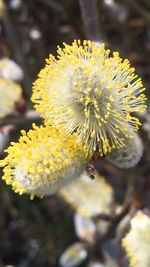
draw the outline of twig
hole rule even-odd
[[[110,222],[112,222],[114,217],[110,214],[102,213],[101,213],[97,215],[92,217],[93,220],[96,221],[102,220]]]
[[[22,116],[18,115],[18,116],[11,117],[3,119],[0,120],[0,127],[2,127],[6,125],[12,124],[15,125],[19,125],[27,123],[37,122],[41,122],[41,118],[38,116],[32,116],[28,117],[26,116]]]
[[[86,35],[87,38],[93,41],[99,41],[103,40],[103,36],[102,31],[100,32],[99,14],[98,13],[97,1],[95,0],[79,0],[81,11],[82,18]]]
[[[143,177],[142,185],[140,187],[130,199],[125,203],[121,212],[120,213],[113,216],[108,217],[108,218],[111,223],[110,227],[109,227],[107,232],[101,237],[97,237],[96,243],[95,246],[98,244],[100,245],[100,244],[109,239],[113,236],[116,229],[118,225],[125,216],[133,209],[137,209],[141,208],[146,197],[150,190],[150,175]],[[102,216],[98,215],[97,217],[99,218],[101,217],[105,219],[107,219],[107,216],[109,215]]]

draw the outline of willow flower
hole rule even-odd
[[[73,182],[69,184],[64,188],[61,189],[59,193],[64,199],[67,203],[71,205],[76,211],[78,213],[83,216],[88,217],[90,217],[96,215],[100,213],[109,213],[110,211],[113,200],[113,191],[111,187],[105,180],[102,176],[101,178],[97,173],[94,180],[91,180],[89,176],[85,171],[78,180]]]
[[[4,58],[0,60],[0,77],[1,77],[7,80],[19,81],[23,79],[23,72],[20,66],[14,61],[8,58]]]
[[[20,85],[19,85],[12,81],[8,80],[7,80],[0,78],[0,118],[2,118],[14,112],[15,110],[15,108],[16,102],[20,100],[21,99],[21,95],[22,93]]]
[[[131,228],[130,232],[126,235],[122,242],[123,247],[125,250],[129,259],[130,266],[133,267],[149,267],[150,265],[150,217],[149,217],[145,214],[143,212],[139,211],[136,215],[131,221]]]
[[[146,109],[144,90],[141,80],[135,73],[135,69],[130,67],[130,63],[127,59],[123,60],[120,57],[118,51],[109,56],[111,50],[105,50],[104,44],[97,45],[93,42],[84,40],[82,45],[80,40],[73,42],[71,46],[64,43],[64,48],[58,47],[57,54],[57,58],[51,55],[47,61],[45,68],[40,71],[39,78],[34,82],[32,100],[35,104],[36,108],[49,123],[60,124],[62,123],[68,133],[76,132],[79,139],[83,141],[86,150],[92,153],[96,150],[99,150],[101,156],[116,148],[121,148],[124,144],[124,138],[133,138],[132,131],[137,131],[140,124],[139,119],[132,114],[137,111],[142,112]]]
[[[26,193],[31,195],[31,199],[33,199],[34,195],[41,197],[55,193],[57,190],[71,180],[76,178],[83,172],[85,165],[86,160],[83,151],[82,145],[76,142],[73,134],[66,138],[66,136],[62,133],[60,128],[56,128],[40,127],[33,125],[33,129],[27,133],[22,129],[22,135],[20,138],[18,143],[11,143],[11,145],[6,151],[8,155],[0,162],[0,166],[4,168],[4,174],[2,178],[5,180],[8,185],[11,185],[13,190],[17,193],[21,194]]]
[[[130,168],[136,165],[140,160],[143,154],[143,146],[142,142],[140,138],[137,134],[133,133],[134,138],[133,140],[129,139],[126,139],[125,142],[125,146],[119,150],[112,150],[106,157],[107,160],[117,166],[121,168]]]

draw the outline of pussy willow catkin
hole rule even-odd
[[[40,127],[33,125],[34,130],[30,130],[27,134],[23,129],[22,135],[17,143],[12,143],[10,147],[6,151],[8,155],[7,155],[5,159],[0,161],[0,166],[4,167],[4,174],[2,178],[6,181],[7,184],[12,186],[13,190],[17,193],[21,194],[26,193],[31,195],[31,200],[36,195],[42,197],[45,195],[49,195],[54,193],[60,189],[64,185],[68,182],[79,177],[85,168],[86,160],[83,150],[82,144],[76,142],[74,135],[70,135],[70,136],[66,138],[65,134],[63,134],[60,127],[46,127],[40,126]]]
[[[0,118],[2,118],[15,112],[15,106],[16,102],[20,100],[21,98],[22,93],[21,86],[18,84],[10,80],[7,80],[0,78]]]
[[[86,40],[82,42],[79,40],[73,42],[72,45],[64,44],[64,48],[58,48],[56,59],[52,54],[46,62],[46,66],[41,71],[38,78],[34,84],[33,91],[32,100],[35,104],[36,109],[42,113],[42,115],[49,124],[53,123],[57,125],[62,124],[65,129],[68,133],[76,132],[79,140],[83,140],[85,150],[92,154],[95,150],[99,150],[101,156],[105,155],[113,149],[117,149],[122,148],[125,144],[124,140],[127,138],[134,138],[132,133],[138,130],[140,123],[138,118],[132,112],[142,112],[146,109],[145,101],[146,99],[143,93],[144,89],[141,80],[135,73],[134,68],[131,68],[128,59],[122,60],[117,52],[110,54],[110,50],[106,50],[103,43],[98,46],[93,42]]]

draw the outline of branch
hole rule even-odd
[[[103,39],[103,35],[101,30],[100,32],[100,25],[98,9],[97,4],[97,0],[79,0],[81,11],[82,18],[86,35],[87,39],[89,39],[93,41],[98,41],[98,42]]]
[[[110,227],[109,227],[107,232],[101,237],[97,237],[97,239],[95,243],[95,246],[99,245],[105,241],[113,237],[113,236],[118,225],[121,221],[128,213],[134,209],[137,209],[142,208],[143,204],[144,201],[146,197],[150,190],[150,175],[148,175],[144,177],[141,185],[134,194],[124,205],[122,211],[118,214],[117,214],[110,216],[106,214],[100,214],[96,217],[93,219],[102,219],[108,221],[112,222],[111,223]]]
[[[27,123],[37,122],[41,122],[42,119],[38,116],[36,114],[36,116],[34,115],[30,116],[32,115],[28,116],[18,115],[17,116],[5,118],[6,119],[1,119],[0,122],[0,127],[2,127],[6,125],[12,124],[15,125],[19,125]]]

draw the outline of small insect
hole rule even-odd
[[[92,159],[87,165],[86,169],[88,173],[90,176],[90,177],[92,180],[95,179],[95,169],[94,162]]]

